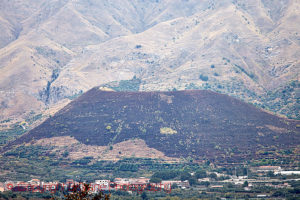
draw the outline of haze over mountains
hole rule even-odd
[[[234,96],[289,117],[299,119],[299,99],[300,95],[299,84],[300,52],[300,4],[298,0],[255,0],[251,1],[241,0],[148,0],[117,0],[113,1],[81,0],[28,0],[22,1],[2,0],[0,7],[0,25],[1,29],[0,40],[0,119],[16,119],[16,121],[26,118],[32,113],[44,112],[46,108],[64,105],[71,99],[93,87],[101,84],[123,90],[134,90],[147,91],[160,90],[209,89]],[[124,80],[131,80],[128,87],[121,87]]]

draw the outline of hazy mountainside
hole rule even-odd
[[[300,13],[300,4],[298,0],[282,0],[278,1],[264,0],[247,1],[243,0],[227,0],[223,1],[213,0],[151,0],[147,1],[135,0],[96,1],[46,0],[41,1],[31,0],[22,1],[10,0],[2,0],[0,7],[0,26],[2,31],[0,35],[0,96],[1,121],[9,118],[19,120],[26,118],[32,113],[38,113],[73,98],[97,85],[103,84],[123,90],[127,88],[144,91],[183,89],[209,89],[234,96],[267,108],[272,111],[299,119],[299,95],[300,39],[299,33]],[[127,84],[127,80],[137,80],[133,86]],[[283,95],[286,87],[291,89],[287,92],[293,95]],[[125,82],[126,88],[120,87]],[[273,93],[279,96],[268,96]]]
[[[148,148],[153,148],[167,156],[177,158],[189,156],[197,160],[203,160],[208,159],[217,163],[228,162],[238,163],[247,160],[262,158],[266,158],[266,151],[269,159],[276,155],[279,159],[281,152],[290,151],[289,160],[297,155],[297,145],[299,145],[299,128],[296,121],[288,120],[271,115],[241,101],[228,96],[208,91],[197,91],[153,92],[118,92],[104,91],[94,88],[69,104],[52,117],[48,119],[43,123],[3,148],[2,152],[11,149],[14,145],[34,144],[42,139],[49,139],[69,136],[82,144],[92,147],[89,151],[85,150],[85,157],[96,151],[98,146],[109,146],[132,140],[143,140]],[[78,149],[74,145],[69,154]],[[56,142],[51,143],[55,146]]]

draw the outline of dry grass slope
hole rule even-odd
[[[37,113],[44,112],[48,107],[56,106],[64,100],[73,98],[97,85],[131,79],[135,76],[141,80],[138,90],[144,91],[181,89],[209,89],[238,97],[246,101],[263,106],[267,105],[267,92],[289,84],[291,80],[299,81],[300,33],[299,27],[300,19],[299,0],[282,0],[278,1],[264,0],[226,0],[182,1],[178,0],[142,1],[119,0],[112,2],[92,0],[86,1],[24,0],[26,1],[4,0],[0,7],[0,27],[2,31],[0,35],[0,107],[1,111],[0,120],[12,118],[22,121],[32,111]],[[269,106],[270,111],[284,114],[292,118],[299,118],[300,114],[288,112],[299,106],[294,96],[289,97],[286,104],[284,96],[278,95],[279,107]],[[208,77],[203,80],[198,77]]]

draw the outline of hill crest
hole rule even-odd
[[[207,159],[217,162],[241,162],[242,160],[260,157],[259,151],[279,150],[295,150],[299,144],[299,130],[297,126],[298,121],[289,120],[272,115],[234,98],[225,95],[203,90],[195,90],[164,92],[122,92],[102,91],[95,87],[82,95],[40,125],[9,144],[1,151],[5,151],[16,145],[27,143],[45,138],[62,137],[70,136],[85,145],[100,146],[110,146],[134,139],[144,140],[148,147],[163,152],[166,156],[177,158],[190,156],[195,159],[203,160]]]

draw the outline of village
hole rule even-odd
[[[208,172],[208,176],[204,178],[199,178],[197,181],[198,184],[192,184],[187,180],[163,180],[159,182],[154,182],[149,178],[142,177],[136,178],[115,178],[111,180],[106,179],[102,180],[96,180],[90,184],[90,193],[97,193],[100,191],[109,192],[107,193],[118,191],[128,192],[129,194],[136,193],[141,193],[145,191],[171,193],[173,188],[174,189],[190,190],[188,189],[197,190],[202,192],[209,191],[216,191],[221,190],[230,185],[233,187],[237,187],[242,189],[242,191],[248,192],[257,187],[267,187],[275,189],[292,189],[290,182],[293,181],[300,181],[299,174],[300,176],[300,171],[283,171],[280,166],[262,166],[258,167],[253,167],[249,170],[257,174],[257,178],[250,178],[247,176],[228,175],[215,172]],[[86,181],[76,181],[72,179],[67,179],[65,183],[57,181],[49,182],[45,182],[38,179],[33,179],[27,182],[21,181],[7,181],[4,183],[0,183],[0,192],[10,191],[15,192],[26,192],[41,193],[45,192],[54,193],[61,191],[67,191],[71,189],[76,185],[79,185],[82,190]],[[269,194],[259,193],[261,194],[257,194],[257,198],[269,197]],[[228,177],[222,181],[219,177],[226,177]],[[273,177],[268,177],[269,174],[273,174]]]

